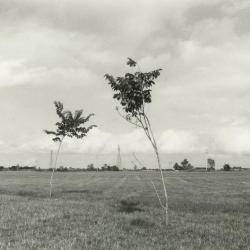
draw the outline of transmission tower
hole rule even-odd
[[[50,157],[49,168],[53,168],[53,150],[51,150],[50,153]]]
[[[122,169],[122,163],[120,150],[120,146],[118,145],[117,159],[116,164],[119,169]]]

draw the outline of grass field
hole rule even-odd
[[[169,172],[165,173],[169,195],[170,222],[167,228],[163,224],[163,213],[155,196],[150,180],[154,181],[157,187],[162,190],[159,173],[155,172],[138,172],[56,173],[53,199],[48,199],[49,191],[49,173],[43,172],[18,172],[2,171],[0,175],[0,249],[122,249],[217,249],[223,250],[250,249],[250,171],[205,173],[191,172],[185,173]]]

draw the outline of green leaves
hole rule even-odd
[[[108,82],[114,92],[113,98],[117,100],[123,108],[127,114],[130,114],[130,116],[134,117],[141,113],[146,103],[151,103],[152,100],[151,95],[151,87],[155,84],[155,80],[160,76],[161,69],[157,69],[149,72],[142,72],[126,73],[122,76],[115,77],[106,73],[105,78]],[[127,65],[134,67],[138,64],[130,58],[128,58]]]
[[[90,114],[86,117],[82,117],[83,110],[75,110],[74,114],[70,111],[63,111],[63,104],[60,102],[54,102],[56,108],[56,112],[60,119],[60,121],[55,124],[57,126],[56,131],[54,131],[44,130],[45,134],[52,135],[56,136],[51,140],[60,142],[62,141],[64,137],[74,137],[78,139],[83,138],[92,128],[97,127],[96,125],[92,125],[88,127],[86,127],[82,126],[95,114]]]
[[[129,65],[131,67],[135,67],[137,63],[133,60],[130,58],[128,58],[127,65]]]

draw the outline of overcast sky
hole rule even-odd
[[[43,133],[42,129],[53,129],[57,118],[54,111],[53,100],[63,101],[66,109],[84,109],[85,115],[93,111],[96,115],[91,121],[99,126],[93,131],[85,141],[66,143],[63,150],[83,152],[113,152],[119,143],[124,151],[147,152],[151,149],[142,133],[122,120],[116,112],[111,90],[103,77],[105,73],[117,74],[126,71],[126,58],[130,57],[138,61],[142,70],[148,70],[160,67],[163,71],[153,90],[153,102],[149,108],[149,114],[162,151],[168,153],[180,153],[203,152],[208,147],[210,151],[230,153],[250,153],[250,1],[236,0],[128,0],[124,1],[112,0],[99,1],[95,0],[15,0],[0,0],[0,111],[1,115],[0,130],[0,152],[11,152],[43,151],[54,147],[49,138]]]

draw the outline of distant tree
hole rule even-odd
[[[112,166],[111,167],[111,171],[119,171],[119,170],[118,166],[114,165]]]
[[[119,171],[119,170],[118,166],[115,165],[111,166],[107,164],[103,164],[105,165],[101,167],[101,170],[104,171]]]
[[[215,170],[215,160],[210,158],[207,159],[208,171]]]
[[[182,166],[181,166],[176,162],[173,167],[175,171],[176,170],[183,170]]]
[[[187,169],[188,167],[189,162],[188,161],[187,159],[184,159],[181,163],[183,170]]]
[[[156,155],[159,171],[160,169],[161,178],[164,192],[165,202],[164,206],[159,196],[156,189],[155,189],[159,202],[161,206],[165,211],[165,220],[166,226],[168,223],[168,197],[165,183],[164,178],[162,171],[162,167],[157,143],[152,129],[151,124],[145,109],[146,105],[152,102],[151,94],[151,90],[153,85],[155,85],[155,81],[160,75],[161,69],[157,69],[149,72],[143,72],[139,69],[140,70],[133,73],[127,73],[123,76],[114,77],[110,74],[106,74],[105,77],[114,92],[113,98],[117,100],[120,104],[122,108],[122,113],[117,106],[117,110],[122,117],[128,122],[138,127],[142,128],[146,136],[150,142]],[[137,66],[137,62],[128,57],[127,65],[132,68]]]
[[[192,164],[190,163],[188,163],[186,171],[187,170],[192,170],[194,168]]]
[[[194,168],[189,162],[187,159],[184,159],[181,163],[181,165],[180,165],[177,163],[175,163],[173,167],[175,171],[176,170],[192,170]]]
[[[55,170],[59,172],[64,172],[68,171],[68,168],[63,166],[61,166]]]
[[[230,171],[231,170],[231,166],[229,164],[225,164],[223,167],[223,170],[226,171]]]
[[[20,169],[20,165],[18,164],[16,165],[11,165],[13,166],[9,167],[9,170],[16,171]]]
[[[36,170],[36,166],[22,166],[24,167],[20,166],[19,165],[19,170]]]
[[[81,139],[86,136],[89,131],[93,128],[97,126],[96,125],[92,125],[88,127],[86,127],[82,126],[95,114],[90,114],[86,117],[82,117],[83,110],[75,110],[74,114],[70,111],[64,111],[63,105],[61,102],[55,101],[54,104],[56,108],[56,112],[59,117],[60,121],[55,124],[57,128],[56,127],[56,131],[54,131],[44,130],[45,133],[49,135],[53,135],[54,136],[52,140],[59,143],[58,148],[55,159],[54,166],[52,170],[52,172],[50,180],[50,198],[52,195],[52,184],[54,172],[57,166],[57,163],[61,147],[63,140],[67,137]]]
[[[189,162],[187,159],[185,159],[181,162],[182,170],[189,170],[193,169],[193,167]]]
[[[104,164],[101,168],[102,171],[107,171],[107,169],[108,165],[106,164]]]
[[[3,171],[4,170],[4,166],[0,166],[0,171]]]
[[[87,166],[87,171],[96,171],[96,167],[95,169],[94,164],[92,164],[92,163]]]

